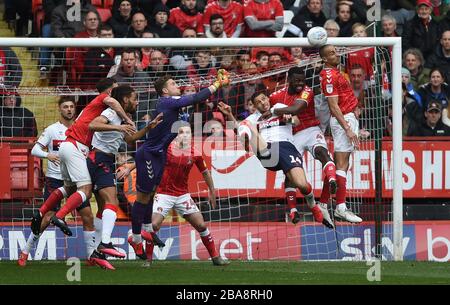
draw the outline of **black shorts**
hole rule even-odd
[[[44,202],[47,200],[50,195],[54,190],[64,186],[64,181],[62,180],[57,179],[49,177],[45,177],[44,194]],[[75,209],[79,211],[86,207],[90,207],[90,201],[86,199],[80,206]],[[61,206],[61,200],[55,207],[53,210],[55,212],[59,210]]]
[[[94,192],[98,192],[100,189],[108,187],[115,187],[116,183],[115,174],[115,157],[112,155],[97,151],[91,151],[87,160],[87,164],[88,168],[91,178]]]
[[[264,168],[273,171],[277,171],[282,170],[285,174],[293,168],[298,167],[302,168],[303,166],[302,159],[301,155],[292,143],[285,141],[281,142],[273,142],[268,144],[269,155],[264,157],[259,154],[259,152],[257,156]]]

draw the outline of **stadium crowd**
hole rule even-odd
[[[18,36],[106,38],[121,37],[137,38],[246,37],[304,37],[312,26],[323,26],[331,37],[367,36],[368,17],[375,0],[245,0],[241,1],[221,0],[217,1],[207,0],[72,0],[80,4],[82,19],[73,21],[69,17],[73,7],[65,0],[21,1],[6,0],[4,18]],[[236,50],[222,50],[218,48],[189,50],[178,49],[78,48],[57,49],[43,48],[39,50],[40,79],[49,79],[62,68],[67,72],[67,84],[85,90],[94,89],[96,82],[107,75],[122,84],[130,84],[135,88],[147,87],[162,75],[171,74],[174,78],[186,80],[183,87],[183,95],[197,92],[202,88],[198,84],[216,74],[218,69],[224,68],[237,74],[251,75],[272,70],[287,64],[299,64],[318,50],[295,48],[259,48]],[[450,78],[450,6],[447,0],[402,0],[398,1],[381,1],[382,17],[380,29],[370,34],[386,37],[402,36],[403,59],[402,79],[403,83],[404,135],[412,136],[433,135],[450,135],[450,89],[447,83]],[[184,110],[186,118],[194,112],[202,112],[204,122],[212,120],[224,123],[224,119],[217,110],[217,101],[224,101],[231,105],[239,118],[243,119],[255,110],[249,98],[255,91],[266,89],[271,93],[286,81],[284,73],[253,79],[218,91],[207,103]],[[374,48],[349,53],[345,71],[362,106],[368,101],[364,98],[371,96],[370,81],[373,76]],[[0,48],[0,84],[9,87],[19,87],[21,68],[18,59],[10,48]],[[155,109],[156,93],[146,90],[141,90],[136,121],[150,120],[150,110]],[[370,104],[361,115],[362,135],[370,127],[372,115]],[[390,111],[386,109],[387,125],[384,135],[390,135],[389,121]],[[80,111],[90,99],[80,100],[77,111]],[[390,72],[383,85],[389,92]],[[34,24],[32,33],[27,32],[29,20]],[[313,71],[312,81],[317,81],[318,71]],[[388,91],[383,101],[390,105]],[[7,98],[5,94],[1,99],[3,106]]]

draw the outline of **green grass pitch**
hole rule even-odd
[[[117,269],[115,271],[103,270],[97,267],[90,267],[81,262],[81,282],[67,282],[66,273],[70,267],[64,262],[39,261],[39,262],[29,261],[25,268],[18,267],[15,262],[8,262],[2,261],[0,265],[0,284],[161,284],[165,285],[174,284],[314,284],[450,284],[450,263],[422,262],[381,262],[381,282],[368,282],[367,273],[370,267],[364,262],[282,262],[278,261],[256,262],[232,261],[230,265],[223,267],[213,266],[211,262],[199,261],[155,261],[151,267],[145,269],[140,261],[116,261],[112,262]]]

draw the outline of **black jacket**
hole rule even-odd
[[[85,56],[84,65],[84,70],[80,80],[84,88],[95,88],[96,83],[101,79],[106,77],[111,68],[114,64],[114,57],[109,56],[109,53],[105,52],[103,48],[93,48],[88,51]]]
[[[442,84],[441,87],[441,93],[437,94],[433,93],[431,89],[431,85],[432,84],[428,83],[423,85],[417,90],[417,93],[421,96],[422,102],[423,107],[426,108],[428,104],[429,104],[431,100],[436,100],[440,102],[444,109],[445,108],[446,108],[448,104],[450,97],[450,86],[446,83]]]
[[[123,38],[127,37],[128,32],[130,27],[131,27],[131,22],[132,18],[131,16],[126,20],[119,14],[121,13],[116,13],[106,22],[112,27],[115,39],[116,38]]]
[[[427,68],[431,69],[435,67],[439,67],[444,74],[446,79],[447,84],[448,83],[450,82],[450,57],[446,57],[444,56],[441,44],[438,44],[434,51],[429,57],[426,61],[425,66]]]
[[[422,136],[426,137],[437,136],[450,136],[450,129],[447,125],[443,124],[441,120],[439,120],[435,128],[433,128],[429,127],[424,121],[421,125],[417,125],[413,128],[409,130],[408,131],[408,136]]]
[[[178,28],[170,23],[166,23],[164,27],[162,27],[159,25],[155,23],[154,23],[150,25],[149,29],[153,32],[159,35],[160,38],[180,38],[181,34]]]
[[[16,107],[10,108],[2,106],[3,104],[3,100],[1,101],[0,108],[0,137],[37,137],[37,125],[35,120],[34,115],[30,110],[21,106],[21,97],[16,95]]]
[[[294,17],[291,22],[291,24],[302,31],[303,33],[302,37],[306,37],[307,33],[312,27],[319,26],[323,26],[327,19],[322,11],[317,16],[313,14],[308,10],[307,6],[303,6],[300,10]],[[285,33],[284,37],[300,37],[298,34],[294,33],[288,29]]]
[[[420,18],[416,15],[413,19],[409,20],[405,25],[402,35],[402,46],[403,52],[410,48],[418,48],[422,53],[426,62],[429,56],[433,53],[435,46],[439,44],[439,26],[437,22],[432,19],[428,25],[428,32],[426,29]]]

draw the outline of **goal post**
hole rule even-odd
[[[340,47],[392,47],[392,72],[391,79],[392,101],[392,128],[393,132],[392,139],[392,220],[393,259],[397,261],[403,260],[403,248],[402,244],[403,234],[403,192],[402,185],[403,181],[402,170],[403,159],[402,152],[402,98],[401,75],[402,59],[401,38],[369,37],[360,37],[356,38],[328,38],[327,44],[331,44]],[[227,38],[209,39],[199,38],[181,39],[167,38],[163,39],[157,38],[148,39],[134,38],[115,38],[111,39],[105,38],[101,39],[81,38],[77,39],[69,38],[0,38],[0,46],[7,47],[52,47],[56,48],[79,47],[85,48],[92,47],[111,47],[124,48],[122,47],[139,48],[145,47],[152,48],[207,48],[218,47],[227,48],[231,47],[235,48],[264,47],[310,47],[306,38]]]

